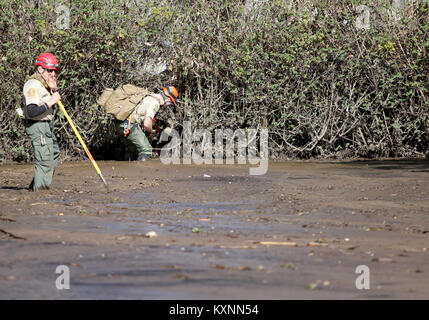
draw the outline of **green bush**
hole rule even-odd
[[[104,87],[116,87],[122,84],[131,83],[156,90],[167,82],[179,87],[183,100],[177,107],[166,112],[179,130],[183,120],[191,120],[193,127],[218,128],[269,128],[271,155],[302,158],[329,157],[422,156],[428,152],[429,128],[428,93],[428,45],[429,13],[427,1],[413,1],[402,11],[400,20],[393,18],[390,6],[381,1],[376,4],[371,1],[307,1],[306,7],[298,7],[295,2],[275,0],[265,2],[248,10],[248,1],[229,0],[211,1],[143,1],[107,0],[62,2],[71,10],[69,28],[57,28],[62,16],[58,2],[46,1],[3,0],[0,4],[0,30],[1,34],[0,59],[1,128],[0,155],[4,160],[27,161],[32,159],[31,146],[14,111],[22,102],[22,86],[34,71],[33,60],[43,51],[53,52],[62,64],[59,79],[64,104],[95,158],[114,159],[121,147],[110,118],[95,104]],[[56,129],[62,152],[62,159],[84,158],[84,154],[66,120],[58,109]],[[370,9],[370,29],[356,30],[356,7],[365,3]],[[160,58],[166,61],[169,70],[159,75],[153,75],[144,71],[144,64]]]

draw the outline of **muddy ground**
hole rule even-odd
[[[270,162],[267,175],[251,176],[247,166],[229,166],[165,165],[157,160],[145,163],[104,161],[97,162],[110,187],[107,193],[89,161],[60,163],[54,177],[52,190],[34,193],[26,189],[33,175],[33,165],[0,165],[0,299],[293,299],[429,299],[429,160],[405,160],[326,162]],[[70,269],[70,289],[58,290],[56,268],[64,264]],[[356,289],[356,268],[362,264],[369,268],[369,289]],[[157,233],[157,237],[146,237],[151,230]]]

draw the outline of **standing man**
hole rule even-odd
[[[18,114],[24,119],[25,130],[31,141],[34,149],[35,164],[34,177],[29,187],[30,190],[36,191],[42,189],[49,189],[52,181],[53,173],[58,161],[60,150],[55,136],[53,132],[53,107],[61,98],[57,91],[57,85],[56,72],[59,66],[56,57],[50,53],[46,52],[39,55],[35,61],[36,71],[25,84],[23,89],[24,101],[24,106],[18,110]]]
[[[150,160],[152,157],[152,147],[145,133],[152,133],[156,114],[159,110],[161,106],[166,107],[172,104],[176,104],[178,96],[178,90],[173,86],[167,86],[162,88],[161,92],[158,94],[151,94],[146,96],[136,107],[132,113],[129,120],[119,123],[119,131],[125,135],[127,143],[130,143],[137,148],[138,155],[137,160],[142,161]]]

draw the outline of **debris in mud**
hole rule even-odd
[[[428,251],[427,250],[427,248],[417,249],[411,248],[408,248],[404,249],[404,252],[416,253],[420,253]]]
[[[111,178],[114,179],[126,180],[127,178],[123,176],[116,176],[112,175]]]
[[[381,231],[384,229],[380,227],[365,227],[364,230],[365,231],[367,232],[372,231]]]
[[[97,216],[106,216],[110,214],[110,211],[102,209],[97,211]]]
[[[308,289],[313,290],[314,290],[321,287],[318,285],[322,284],[322,286],[326,287],[330,286],[330,281],[324,280],[326,281],[319,280],[315,280],[317,281],[310,282],[308,285]]]
[[[226,234],[226,237],[233,238],[233,239],[238,238],[240,237],[237,235],[230,234]]]
[[[374,262],[394,262],[394,260],[390,258],[385,258],[381,257],[383,258],[375,258],[371,260]]]
[[[257,246],[241,245],[222,245],[218,246],[219,248],[224,249],[255,249],[259,248]]]
[[[16,220],[12,220],[14,219],[0,217],[0,221],[12,222],[16,222]]]
[[[279,266],[282,268],[284,268],[292,270],[296,270],[296,268],[295,264],[291,263],[286,263],[288,264],[283,264]]]
[[[286,242],[281,242],[267,241],[263,241],[258,243],[269,246],[271,245],[282,246],[293,246],[291,247],[297,246],[297,243],[295,242],[290,241]]]
[[[35,202],[37,203],[33,203],[29,204],[32,206],[41,205],[48,205],[48,203],[46,202]]]
[[[308,247],[315,247],[328,246],[328,244],[323,241],[325,240],[321,239],[317,239],[319,240],[312,241],[307,244]]]
[[[351,250],[350,251],[354,250],[360,246],[354,246],[352,247],[347,248],[347,250]]]
[[[181,268],[179,266],[175,265],[168,265],[164,267],[171,269],[180,270]]]
[[[173,274],[172,277],[174,279],[182,280],[186,280],[189,279],[189,276],[185,274]]]
[[[145,236],[145,237],[150,238],[154,238],[158,236],[158,234],[154,231],[150,231],[146,233]]]
[[[308,285],[308,289],[313,290],[315,290],[318,286],[318,282],[310,282]]]
[[[220,270],[237,271],[249,271],[253,269],[249,266],[245,266],[233,267],[227,268],[226,266],[217,264],[217,265],[214,266],[214,268]]]
[[[238,267],[233,267],[228,270],[230,271],[250,271],[251,269],[251,267],[249,266],[242,266]]]
[[[0,229],[0,234],[4,234],[4,235],[17,240],[26,240],[26,238],[20,237],[13,234],[2,229]]]

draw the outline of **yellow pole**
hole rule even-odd
[[[58,101],[57,105],[58,104],[61,110],[64,114],[69,123],[82,146],[93,165],[99,176],[104,184],[107,189],[109,187],[108,186],[99,168],[88,149],[84,141],[83,141],[72,120],[65,109],[65,108],[61,101]]]

